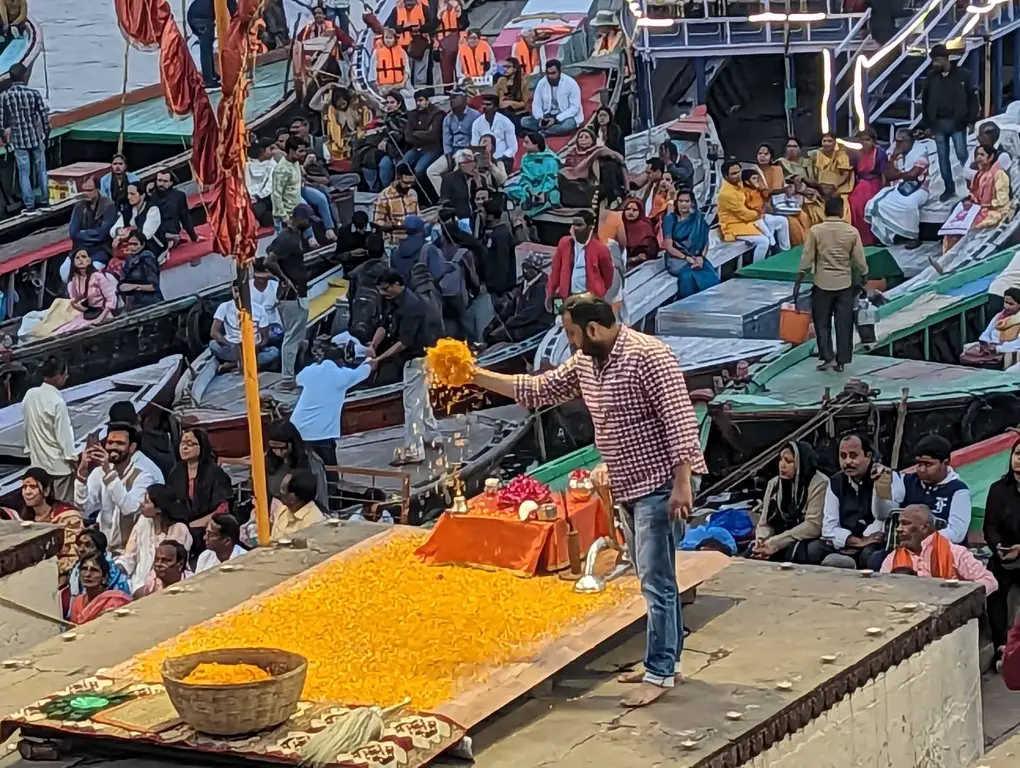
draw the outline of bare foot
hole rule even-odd
[[[644,669],[631,671],[621,673],[617,678],[617,682],[625,684],[636,684],[644,682]]]
[[[620,706],[631,708],[637,708],[646,706],[654,702],[667,693],[669,689],[664,687],[648,683],[642,682],[620,701]]]

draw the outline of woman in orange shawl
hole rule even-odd
[[[83,591],[70,602],[69,620],[77,625],[86,623],[111,610],[124,606],[131,601],[131,597],[119,590],[107,588],[110,565],[106,558],[98,553],[91,553],[81,558],[78,571]]]
[[[775,164],[773,151],[769,145],[762,143],[757,150],[757,169],[764,182],[764,193],[769,197],[785,193],[792,198],[794,194],[793,184],[787,184],[783,168],[779,165]],[[806,238],[807,231],[810,227],[810,221],[806,213],[802,210],[794,216],[786,216],[789,228],[791,246],[795,247],[803,244]]]

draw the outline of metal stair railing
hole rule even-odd
[[[927,46],[929,32],[955,7],[955,0],[928,0],[903,26],[890,41],[869,55],[861,47],[847,63],[836,82],[840,83],[849,75],[852,67],[852,79],[836,102],[835,110],[837,114],[844,108],[848,108],[850,134],[860,125],[864,94],[859,92],[866,71],[884,61],[894,52],[898,52],[896,59],[882,71],[874,83],[868,83],[868,92],[887,78],[891,72],[909,55],[920,40]]]

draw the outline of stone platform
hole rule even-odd
[[[622,711],[617,703],[625,688],[614,677],[640,662],[644,640],[637,625],[579,659],[534,691],[472,729],[477,766],[488,768],[612,766],[626,768],[668,763],[675,766],[778,766],[782,768],[849,768],[860,766],[965,768],[982,756],[982,737],[976,618],[983,609],[983,592],[969,584],[950,585],[903,576],[864,577],[835,569],[799,568],[785,570],[774,564],[738,561],[699,589],[697,603],[685,612],[692,631],[683,658],[684,683],[653,706],[638,711]],[[102,668],[109,667],[298,573],[380,530],[378,525],[309,528],[306,548],[258,550],[245,556],[245,570],[229,573],[214,571],[195,577],[192,594],[158,594],[137,604],[132,617],[104,617],[79,629],[76,641],[48,640],[24,655],[33,662],[28,669],[0,671],[0,716]],[[170,763],[146,759],[134,762],[169,768]]]
[[[62,615],[58,591],[58,571],[57,558],[63,539],[63,530],[57,526],[42,524],[23,525],[18,522],[0,521],[0,659],[17,654],[60,633],[63,629],[59,623],[42,618],[40,614],[57,618]]]

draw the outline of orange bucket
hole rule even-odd
[[[781,340],[793,344],[801,344],[808,340],[810,334],[811,318],[811,312],[798,310],[793,304],[785,304],[780,308],[779,317],[779,336]]]

